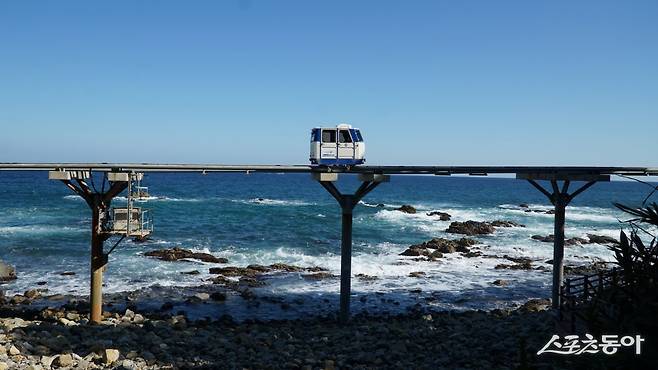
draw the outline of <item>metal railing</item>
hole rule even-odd
[[[625,285],[622,269],[615,267],[610,270],[568,278],[563,285],[560,294],[560,301],[559,316],[560,322],[568,318],[572,332],[575,328],[576,320],[579,315],[579,309],[586,305],[595,299],[599,299],[602,295],[601,293],[608,289]]]

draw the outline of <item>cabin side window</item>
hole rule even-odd
[[[352,141],[351,137],[348,130],[340,130],[339,133],[339,142],[342,143],[351,143]]]
[[[362,136],[360,132],[360,130],[356,130],[354,131],[358,142],[363,142],[363,140]]]
[[[336,141],[336,131],[334,130],[322,130],[322,142],[325,143],[335,143]]]

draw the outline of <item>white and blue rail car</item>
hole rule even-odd
[[[310,162],[315,165],[326,166],[349,166],[363,164],[365,161],[365,144],[359,129],[353,128],[349,125],[345,124],[341,124],[335,127],[320,127],[313,128],[311,134],[310,157]]]

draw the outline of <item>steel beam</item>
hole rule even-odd
[[[218,172],[322,173],[361,173],[384,174],[428,174],[433,175],[468,174],[474,175],[497,174],[515,174],[528,177],[532,179],[541,179],[537,176],[543,176],[549,180],[553,179],[562,180],[568,179],[575,180],[579,175],[583,181],[586,177],[608,175],[643,176],[658,175],[658,167],[608,167],[596,166],[592,167],[580,166],[376,166],[364,165],[349,167],[334,167],[299,165],[236,165],[214,164],[171,164],[149,163],[0,163],[0,170],[25,170],[29,171],[40,170],[63,171],[68,170],[138,172],[197,172],[201,173]]]
[[[354,194],[342,194],[336,187],[332,181],[321,181],[319,176],[313,176],[337,201],[341,207],[342,220],[341,227],[341,257],[340,306],[339,321],[346,324],[349,320],[350,314],[351,284],[351,273],[352,239],[353,211],[358,202],[381,183],[389,181],[389,177],[382,175],[371,176],[362,177],[362,184]]]

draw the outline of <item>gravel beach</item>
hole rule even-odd
[[[3,304],[0,322],[0,369],[102,369],[311,369],[432,368],[497,369],[520,368],[522,347],[533,368],[548,368],[552,366],[546,358],[541,361],[534,355],[554,332],[553,313],[547,310],[547,300],[532,300],[515,310],[449,312],[414,312],[402,315],[354,316],[348,325],[339,325],[334,317],[310,317],[306,319],[278,321],[247,320],[239,323],[226,316],[210,320],[189,320],[185,316],[158,312],[138,312],[128,309],[122,312],[105,312],[101,325],[89,325],[87,315],[70,308],[76,305],[83,307],[84,303],[73,300],[63,306],[38,308],[38,299],[31,305],[12,299]]]

